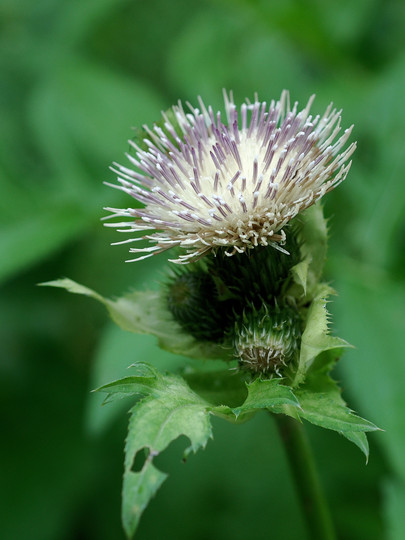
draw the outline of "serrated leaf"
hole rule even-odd
[[[300,416],[314,424],[322,427],[340,432],[355,432],[374,431],[379,429],[374,424],[355,415],[348,408],[343,405],[338,403],[327,394],[302,391],[297,391],[296,394],[302,409]]]
[[[231,351],[213,343],[199,342],[190,335],[185,333],[172,316],[165,304],[165,300],[162,292],[152,291],[136,291],[115,300],[105,298],[96,292],[69,279],[65,278],[40,284],[42,285],[63,288],[73,293],[89,296],[101,302],[108,310],[111,317],[116,324],[125,330],[132,332],[154,335],[157,339],[160,347],[173,353],[193,358],[223,359],[228,360],[232,359]]]
[[[92,391],[108,393],[103,404],[111,403],[132,396],[158,396],[162,386],[161,378],[159,373],[154,367],[144,363],[140,362],[129,367],[136,369],[136,375],[124,377],[101,386]]]
[[[113,395],[117,395],[120,397],[127,395],[148,395],[154,393],[154,388],[156,385],[154,377],[145,377],[129,376],[124,378],[123,378],[104,385],[96,390],[105,392],[109,394],[109,396]],[[107,400],[111,402],[111,399]]]
[[[368,442],[364,432],[378,430],[374,424],[355,415],[347,406],[341,395],[341,391],[337,383],[329,376],[329,372],[335,360],[335,349],[320,354],[308,374],[305,384],[299,389],[294,392],[300,403],[301,407],[298,411],[299,416],[316,425],[339,432],[350,441],[357,445],[368,459]]]
[[[326,284],[318,284],[316,291],[316,295],[310,305],[305,322],[305,327],[302,335],[300,353],[298,367],[292,384],[293,388],[298,386],[305,380],[305,375],[318,355],[325,351],[333,349],[339,349],[350,346],[344,339],[329,335],[328,322],[328,313],[326,307],[327,297],[335,291]]]
[[[274,379],[266,380],[257,379],[251,383],[246,385],[248,395],[241,405],[234,407],[222,404],[212,408],[211,413],[233,423],[243,423],[250,419],[259,409],[267,409],[273,412],[281,412],[296,417],[298,416],[289,410],[299,406],[298,402],[290,388],[281,385],[279,380]]]
[[[153,455],[160,453],[174,440],[181,435],[185,435],[191,440],[191,445],[186,451],[186,455],[191,451],[196,452],[199,448],[204,446],[211,435],[211,428],[207,412],[208,406],[194,394],[195,400],[168,393],[158,398],[148,397],[136,404],[132,409],[128,435],[126,443],[126,450],[125,466],[127,471],[131,468],[136,454],[141,448],[148,448]]]
[[[258,378],[249,384],[247,383],[248,395],[244,403],[240,406],[232,409],[236,417],[244,413],[248,413],[253,410],[262,409],[267,409],[272,410],[273,407],[278,407],[282,405],[290,405],[295,407],[299,407],[299,402],[290,388],[282,385],[280,380],[276,379],[264,380]]]
[[[123,524],[128,538],[132,538],[142,513],[151,498],[156,492],[166,477],[153,466],[153,459],[174,440],[183,434],[190,439],[190,445],[186,450],[185,455],[192,451],[196,452],[199,448],[203,448],[212,434],[207,403],[191,390],[185,382],[179,377],[171,375],[160,375],[161,389],[159,397],[148,396],[138,403],[132,408],[125,448],[125,463],[123,497]],[[141,471],[137,472],[132,471],[136,455],[142,449],[147,450],[147,456]]]

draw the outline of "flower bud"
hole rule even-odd
[[[167,286],[167,300],[168,306],[174,318],[185,331],[200,341],[209,341],[218,342],[224,338],[225,328],[229,321],[227,309],[227,303],[219,299],[217,287],[212,277],[206,272],[198,268],[194,270],[177,271],[171,279]]]
[[[301,336],[301,320],[297,311],[288,306],[280,307],[263,305],[259,310],[254,308],[244,311],[243,316],[235,325],[234,343],[235,351],[241,367],[254,373],[281,376],[284,368],[291,364],[297,358],[298,354]]]

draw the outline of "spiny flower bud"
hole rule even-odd
[[[282,376],[282,369],[295,360],[299,349],[301,334],[301,322],[298,312],[287,305],[281,308],[276,305],[274,307],[263,304],[259,311],[254,308],[244,311],[243,316],[235,325],[234,343],[235,353],[238,358],[241,367],[254,373],[261,374]]]

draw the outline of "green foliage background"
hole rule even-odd
[[[284,87],[303,104],[314,91],[318,95],[313,110],[321,113],[331,99],[344,110],[344,127],[354,123],[359,146],[347,181],[325,199],[331,230],[327,278],[340,294],[331,305],[337,334],[357,347],[346,352],[336,373],[348,402],[361,414],[386,430],[369,436],[372,453],[367,467],[359,450],[335,434],[307,426],[341,539],[399,540],[405,538],[405,421],[405,364],[402,342],[405,317],[405,110],[403,103],[405,80],[405,4],[400,0],[312,1],[218,0],[195,2],[183,0],[80,0],[2,0],[0,7],[0,109],[0,309],[1,327],[0,386],[2,441],[0,448],[0,537],[8,540],[123,539],[120,521],[120,492],[127,402],[100,407],[101,396],[88,393],[93,388],[128,373],[126,367],[138,359],[174,371],[183,361],[158,349],[153,338],[128,334],[112,326],[99,305],[54,289],[36,288],[36,283],[66,276],[112,297],[132,288],[155,287],[163,272],[166,256],[126,266],[127,246],[109,247],[108,243],[120,239],[114,231],[101,228],[102,206],[129,206],[129,198],[101,184],[114,177],[106,168],[114,160],[123,162],[131,127],[152,122],[178,98],[196,103],[198,93],[211,105],[221,107],[221,88],[233,89],[238,100],[257,92],[265,100],[278,97]],[[237,427],[214,419],[214,441],[184,465],[178,458],[187,441],[179,439],[156,462],[170,477],[144,515],[136,538],[215,539],[305,538],[304,527],[285,460],[274,426],[265,415],[257,415],[252,421]]]

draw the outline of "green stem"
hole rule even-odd
[[[290,417],[283,414],[274,414],[273,417],[276,421],[278,428],[288,459],[308,529],[310,540],[335,540],[336,538],[328,506],[320,483],[311,449],[305,432],[302,424],[298,421]]]

